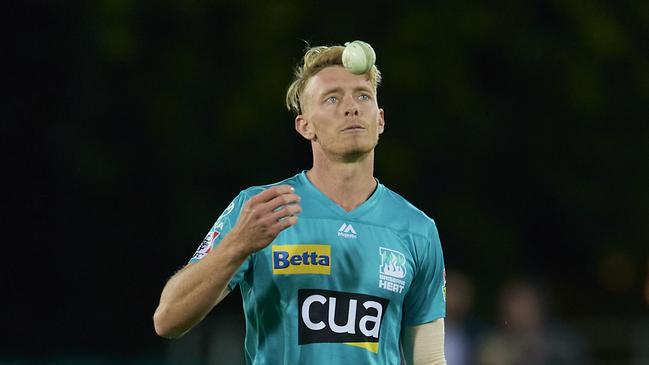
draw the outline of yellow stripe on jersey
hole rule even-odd
[[[344,344],[348,345],[363,348],[374,353],[378,353],[379,343],[377,342],[347,342]]]

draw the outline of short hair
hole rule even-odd
[[[337,45],[333,46],[319,46],[307,48],[303,58],[302,64],[298,65],[294,72],[294,78],[287,91],[286,98],[286,103],[287,109],[296,115],[301,114],[303,107],[302,95],[309,79],[325,68],[330,66],[343,65],[342,58],[342,54],[345,48],[344,46]],[[376,91],[381,81],[381,74],[375,64],[367,73],[369,80]]]

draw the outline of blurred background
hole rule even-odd
[[[202,324],[180,341],[168,341],[155,336],[151,318],[165,281],[188,260],[222,210],[242,188],[281,180],[311,166],[310,146],[293,130],[293,117],[284,107],[285,91],[306,45],[340,44],[357,39],[369,42],[377,52],[377,63],[384,76],[378,103],[386,110],[386,128],[376,153],[376,176],[435,219],[441,234],[448,274],[447,358],[450,364],[649,364],[649,2],[638,0],[608,2],[591,0],[474,2],[379,2],[345,3],[290,1],[157,1],[101,0],[89,2],[23,2],[7,6],[2,130],[0,134],[4,184],[0,329],[0,364],[240,364],[243,358],[243,318],[239,292],[232,293]]]

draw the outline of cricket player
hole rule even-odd
[[[179,338],[198,323],[229,293],[238,285],[241,291],[246,322],[245,356],[248,364],[401,364],[446,364],[444,353],[445,277],[442,249],[435,222],[399,195],[381,184],[373,175],[375,147],[385,127],[384,112],[377,103],[377,88],[382,77],[374,64],[365,74],[353,74],[343,67],[342,56],[344,46],[308,48],[287,93],[287,107],[295,113],[295,129],[312,147],[313,167],[278,183],[244,189],[223,211],[187,265],[173,276],[164,287],[154,318],[155,332],[166,338]]]

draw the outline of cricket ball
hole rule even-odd
[[[342,55],[343,66],[350,72],[357,75],[365,74],[374,66],[376,59],[376,54],[372,47],[368,43],[357,40],[355,41],[345,43],[345,48]]]

